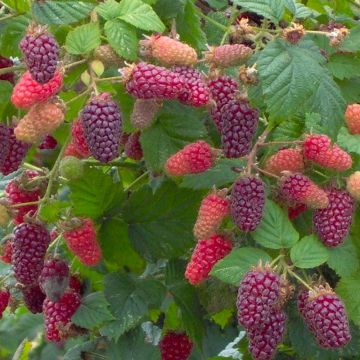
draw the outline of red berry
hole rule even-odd
[[[165,165],[165,169],[167,173],[171,176],[180,176],[189,174],[193,174],[203,172],[209,169],[213,164],[213,155],[212,150],[209,144],[204,141],[199,141],[186,145],[184,148],[173,155],[168,159]]]
[[[57,141],[53,136],[49,135],[47,135],[43,140],[38,147],[41,150],[51,150],[55,149],[57,145]]]
[[[9,128],[9,150],[7,155],[3,163],[0,163],[0,172],[4,175],[8,175],[13,172],[17,170],[21,164],[26,154],[30,147],[30,145],[16,139],[13,128]]]
[[[64,121],[64,109],[63,104],[56,102],[47,102],[45,103],[41,103],[34,105],[24,117],[19,121],[14,130],[17,140],[32,144],[40,141],[48,134],[56,130]]]
[[[27,109],[37,103],[46,101],[55,95],[59,92],[62,86],[63,80],[63,76],[61,72],[56,72],[55,76],[46,84],[40,84],[33,80],[30,73],[26,71],[20,79],[14,88],[12,95],[11,100],[15,107],[23,109]]]
[[[157,112],[158,112],[162,105],[159,101],[152,99],[137,99],[135,102],[132,114],[131,115],[131,123],[134,128],[139,129],[144,129],[150,127],[156,117]]]
[[[360,201],[360,171],[356,171],[347,178],[347,189],[351,196],[357,200]]]
[[[82,293],[82,289],[83,285],[81,279],[78,277],[74,275],[71,275],[69,281],[69,288],[80,294]]]
[[[314,327],[313,320],[311,316],[311,313],[307,311],[306,307],[309,300],[309,290],[304,288],[301,288],[298,294],[297,301],[297,306],[298,310],[304,321],[309,330],[309,331],[314,332]]]
[[[5,189],[6,196],[9,202],[13,205],[25,203],[32,202],[40,200],[42,193],[39,188],[27,189],[26,186],[27,185],[23,186],[18,179],[12,179],[7,185]],[[31,215],[35,213],[38,207],[36,204],[34,205],[27,205],[16,208],[16,215],[13,220],[14,224],[19,224],[23,222],[25,215]],[[28,182],[35,177],[39,175],[37,172],[31,171],[26,171],[22,177]]]
[[[111,99],[111,95],[107,93],[103,93],[93,97],[81,112],[81,119],[84,130],[85,139],[93,156],[102,163],[106,163],[114,159],[119,156],[120,137],[122,130],[122,118],[120,110],[116,102]]]
[[[268,318],[264,321],[263,321],[259,327],[252,328],[248,331],[247,335],[249,340],[249,350],[254,360],[270,360],[274,357],[277,347],[282,340],[284,336],[286,329],[286,322],[287,318],[285,312],[280,310],[272,310],[270,313]]]
[[[12,265],[16,279],[24,285],[31,285],[36,284],[44,264],[44,259],[50,240],[50,234],[44,226],[35,224],[25,223],[17,226],[14,230],[13,250],[12,259]]]
[[[325,348],[335,349],[346,346],[351,339],[348,319],[343,302],[331,289],[328,285],[325,287],[317,287],[314,291],[310,291],[304,310],[306,321],[311,323],[311,329],[313,332],[319,345]]]
[[[265,185],[261,179],[251,176],[247,176],[238,179],[234,184],[231,195],[230,205],[232,218],[241,231],[247,232],[250,231],[254,231],[260,223],[262,219],[264,206],[265,206]]]
[[[226,76],[221,76],[209,82],[208,84],[211,94],[212,100],[216,103],[215,107],[211,111],[211,116],[219,132],[221,132],[222,128],[222,107],[235,98],[235,96],[238,90],[238,85],[236,81],[230,77]]]
[[[2,317],[3,313],[7,307],[9,303],[10,297],[10,295],[8,291],[6,290],[1,290],[0,293],[0,320]]]
[[[36,285],[24,288],[22,290],[24,302],[29,311],[35,314],[36,313],[42,313],[43,309],[42,310],[43,303],[45,299],[45,295],[37,284]]]
[[[329,203],[329,200],[326,192],[316,185],[311,179],[304,175],[300,174],[293,174],[285,176],[281,181],[280,190],[281,198],[287,201],[291,205],[304,204],[308,207],[318,209],[327,207]]]
[[[43,304],[43,309],[45,325],[45,336],[48,341],[58,342],[68,337],[68,333],[64,330],[67,329],[71,323],[71,318],[74,314],[80,305],[81,301],[80,296],[77,292],[70,291],[65,293],[61,299],[57,302],[52,302],[50,299],[46,298]]]
[[[350,194],[346,191],[334,188],[325,190],[329,200],[328,206],[323,209],[318,209],[314,212],[313,217],[314,228],[320,239],[326,246],[333,247],[337,246],[344,241],[349,232],[354,211],[354,201]]]
[[[185,85],[184,90],[179,96],[179,100],[183,103],[192,106],[196,107],[200,107],[206,105],[209,101],[210,95],[210,91],[208,87],[202,74],[197,70],[191,67],[182,66],[178,66],[171,69],[173,71],[181,76]]]
[[[134,160],[141,160],[143,156],[143,152],[140,141],[141,132],[139,130],[138,132],[132,133],[128,138],[125,145],[125,152],[126,156]]]
[[[231,158],[238,158],[247,155],[251,150],[253,138],[256,132],[259,118],[258,111],[249,107],[249,105],[245,102],[241,102],[236,100],[232,100],[222,107],[222,131],[221,129],[223,151],[226,157]]]
[[[64,152],[64,157],[66,157],[70,156],[75,157],[79,159],[83,159],[84,157],[79,151],[79,150],[76,144],[72,140],[66,147],[65,151]]]
[[[77,120],[73,120],[71,132],[72,137],[72,141],[77,151],[81,156],[86,158],[90,156],[90,151],[87,143],[85,138],[84,129],[81,119],[81,118]]]
[[[170,330],[161,340],[159,344],[160,349],[161,353],[161,360],[186,360],[190,357],[192,350],[193,345],[191,341],[185,333],[177,333]]]
[[[280,150],[269,158],[266,162],[265,166],[265,170],[273,174],[277,175],[281,175],[283,171],[298,172],[302,172],[304,169],[304,161],[302,153],[303,152],[299,149],[288,148],[290,149],[284,149]]]
[[[346,152],[336,145],[331,145],[331,140],[325,135],[309,135],[305,140],[303,145],[304,149],[304,154],[305,158],[314,162],[323,167],[331,169],[338,171],[344,171],[352,167],[352,159],[350,155]]]
[[[258,266],[246,274],[240,284],[237,300],[238,318],[239,323],[247,329],[255,328],[267,322],[274,308],[278,303],[280,295],[280,276],[268,266]]]
[[[186,268],[185,276],[191,284],[195,285],[198,284],[207,278],[211,270],[216,263],[227,255],[231,251],[232,247],[232,243],[228,239],[221,235],[214,235],[207,239],[203,239],[198,242],[193,252],[191,259]]]
[[[127,91],[136,98],[147,99],[177,99],[180,94],[184,91],[184,84],[182,78],[177,74],[165,68],[150,64],[144,63],[140,63],[130,68],[124,70],[126,80],[127,78],[126,87]]]
[[[0,259],[5,263],[10,264],[11,262],[12,255],[13,251],[13,240],[9,239],[2,245],[1,250],[1,254]]]
[[[12,60],[8,58],[4,57],[0,55],[0,69],[10,67],[12,67],[14,64]],[[15,83],[15,76],[14,72],[10,72],[5,74],[0,75],[0,80],[5,81],[7,81],[13,84]]]
[[[290,220],[292,220],[296,218],[300,215],[307,210],[307,208],[305,204],[298,204],[288,208],[288,216]]]
[[[167,36],[158,35],[154,35],[149,38],[140,41],[141,49],[141,54],[155,58],[156,60],[165,65],[181,65],[190,66],[196,64],[197,60],[197,54],[195,50],[190,46],[175,39],[171,38]]]
[[[26,36],[21,41],[19,46],[24,55],[26,64],[34,80],[42,84],[48,83],[54,76],[57,66],[59,58],[59,46],[55,38],[42,27],[38,26],[30,26]]]
[[[100,262],[102,257],[101,249],[97,241],[96,232],[93,221],[90,219],[83,219],[80,226],[76,227],[71,230],[64,232],[63,236],[71,252],[73,252],[79,259],[82,263],[88,266],[96,265]]]
[[[62,296],[67,288],[69,284],[69,268],[66,262],[60,259],[53,259],[46,261],[43,268],[39,278],[39,285],[46,297],[53,301],[59,301]]]
[[[197,239],[202,239],[207,238],[215,233],[222,222],[225,216],[229,215],[229,201],[226,197],[226,193],[219,191],[215,191],[207,196],[203,199],[199,209],[198,216],[194,228],[194,234]]]
[[[205,52],[205,60],[209,62],[212,65],[219,67],[228,67],[237,66],[245,62],[247,58],[251,56],[253,52],[251,48],[245,45],[241,44],[227,44],[216,47],[210,47],[210,50],[207,52]]]
[[[353,134],[360,134],[360,104],[349,104],[347,108],[345,114],[345,120],[350,133]]]

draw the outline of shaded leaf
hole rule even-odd
[[[273,249],[290,248],[298,241],[299,235],[293,226],[286,213],[276,204],[272,200],[267,200],[266,202],[263,219],[258,228],[252,233],[252,237],[262,246]]]
[[[210,274],[224,282],[237,286],[239,285],[242,279],[246,272],[250,270],[252,266],[256,266],[260,259],[263,263],[271,261],[271,257],[264,251],[260,249],[247,247],[242,247],[244,248],[235,249],[223,259],[216,263],[212,270]]]

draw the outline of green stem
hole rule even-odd
[[[33,205],[37,205],[41,203],[41,200],[37,200],[39,201],[34,201],[30,202],[20,203],[11,205],[12,208],[16,208],[28,206]]]
[[[277,256],[270,264],[271,267],[275,265],[282,257],[285,257],[283,256],[285,255],[281,254]]]
[[[123,77],[121,76],[115,76],[115,77],[99,78],[95,79],[95,82],[109,81],[113,81],[117,80],[119,81],[123,81]]]
[[[57,176],[59,167],[64,153],[67,146],[70,140],[70,136],[66,139],[58,156],[51,171],[50,170],[48,184],[44,197],[41,199],[41,203],[37,212],[38,216],[41,212],[43,206],[49,199],[51,195],[52,189],[53,184],[56,176]]]
[[[82,64],[87,62],[87,59],[83,59],[66,65],[65,64],[64,69],[66,69],[66,70],[78,65]]]
[[[44,170],[41,168],[36,166],[29,163],[25,163],[21,166],[28,169],[37,171],[41,172]]]
[[[20,14],[10,14],[8,15],[7,15],[3,17],[0,18],[0,22],[3,21],[8,20],[8,19],[16,17],[22,15]]]
[[[88,94],[91,93],[91,88],[86,89],[84,92],[83,92],[71,99],[64,103],[67,105],[72,103],[77,100],[83,96]]]
[[[140,182],[142,180],[148,176],[149,172],[150,171],[147,171],[145,172],[132,182],[129,186],[124,189],[124,192],[127,192]]]
[[[108,166],[122,167],[125,168],[138,169],[139,167],[139,165],[134,163],[128,163],[117,160],[111,161],[107,163],[100,163],[99,161],[91,159],[87,159],[82,161],[90,165],[95,166],[103,167]]]
[[[16,71],[17,70],[22,70],[26,68],[22,65],[17,65],[15,66],[3,68],[0,69],[0,75],[6,74],[12,72]]]
[[[215,20],[209,17],[203,13],[199,10],[198,13],[201,17],[215,26],[224,31],[228,31],[228,29],[225,25],[221,24]]]
[[[287,266],[286,270],[290,275],[296,279],[303,285],[308,289],[311,291],[313,291],[313,290],[310,286],[310,285],[305,282],[307,281],[305,281],[299,276],[288,267]]]

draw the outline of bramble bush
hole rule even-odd
[[[0,358],[17,360],[88,359],[159,360],[282,359],[331,360],[360,358],[360,217],[357,208],[360,192],[360,1],[319,0],[83,0],[4,0],[0,2],[0,236]]]

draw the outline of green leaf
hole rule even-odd
[[[201,346],[204,333],[204,326],[202,316],[203,316],[200,304],[194,287],[193,287],[184,279],[185,265],[182,261],[174,260],[169,262],[166,268],[166,284],[169,291],[173,296],[176,303],[180,309],[183,324],[187,333],[193,341],[195,341],[198,346]]]
[[[97,341],[95,338],[94,340],[86,341],[82,341],[81,343],[74,346],[69,349],[68,349],[64,355],[63,360],[79,360],[84,352],[91,352],[95,350],[96,349]]]
[[[343,148],[343,149],[352,153],[355,153],[360,155],[360,135],[354,135],[350,134],[347,128],[343,127],[339,131],[338,135],[337,140],[338,145]]]
[[[41,219],[52,224],[60,219],[60,215],[65,208],[69,207],[70,203],[65,201],[56,200],[54,201],[50,201],[42,206],[41,209],[40,215]]]
[[[312,134],[322,134],[327,131],[325,131],[323,125],[320,123],[322,122],[320,114],[316,113],[306,113],[305,116],[305,125],[306,131]]]
[[[263,220],[255,232],[252,233],[252,236],[256,242],[265,247],[273,249],[290,248],[299,240],[299,235],[288,218],[287,214],[276,204],[272,200],[267,200],[265,207]]]
[[[179,13],[176,19],[177,30],[180,36],[181,40],[188,43],[194,47],[199,50],[206,50],[206,44],[207,40],[202,28],[201,20],[197,13],[197,8],[194,4],[192,0],[185,0],[185,6],[183,12]]]
[[[88,168],[84,173],[84,176],[80,179],[71,181],[69,185],[71,192],[70,197],[73,203],[74,211],[75,215],[87,216],[96,219],[115,206],[120,206],[124,196],[121,183],[114,182],[111,176],[105,174],[100,170],[92,168]]]
[[[32,12],[37,21],[43,24],[54,24],[58,25],[74,23],[86,18],[94,7],[94,4],[90,2],[69,0],[65,1],[59,0],[53,0],[49,1],[40,1],[32,2]]]
[[[154,170],[160,171],[168,158],[183,147],[189,142],[195,141],[205,136],[206,132],[205,126],[198,120],[199,113],[195,110],[189,108],[175,102],[166,104],[159,114],[158,121],[152,126],[142,132],[141,141],[145,159],[148,165]],[[186,112],[186,116],[183,116],[184,112]]]
[[[209,21],[205,19],[205,22],[204,31],[207,37],[208,44],[214,46],[218,45],[221,41],[223,36],[224,36],[224,31]],[[227,25],[228,21],[228,19],[223,12],[211,12],[207,14],[208,17],[225,26]]]
[[[115,316],[117,320],[100,329],[101,334],[117,340],[122,335],[129,330],[135,327],[148,312],[150,307],[160,307],[162,301],[165,294],[165,288],[160,281],[144,279],[135,279],[129,275],[117,273],[111,273],[105,276],[105,297],[110,304],[112,312]]]
[[[176,0],[172,1],[164,0],[158,0],[154,7],[156,12],[161,19],[166,20],[176,18],[176,16],[184,10],[185,2],[184,0]]]
[[[340,46],[340,50],[345,51],[351,51],[355,52],[360,50],[360,26],[358,26],[351,29],[350,33],[344,40]]]
[[[358,78],[354,78],[352,79],[341,81],[337,81],[343,96],[345,99],[347,103],[355,103],[359,101],[360,99],[360,79]]]
[[[237,159],[222,159],[217,162],[215,166],[203,173],[194,175],[190,175],[184,176],[180,187],[195,189],[193,190],[206,189],[210,189],[215,186],[220,187],[233,182],[239,177],[239,173],[234,171],[233,172],[233,167],[241,168],[245,165],[245,161]]]
[[[104,259],[109,262],[116,264],[118,267],[130,269],[133,272],[140,272],[144,266],[144,261],[132,247],[131,247],[128,236],[128,225],[120,218],[111,218],[103,222],[98,234]]]
[[[110,312],[108,308],[109,304],[105,298],[104,294],[99,292],[95,292],[88,295],[81,300],[81,304],[71,319],[74,324],[87,329],[92,329],[97,327],[103,324],[103,323],[114,319],[114,316]]]
[[[170,258],[183,255],[193,244],[193,239],[192,230],[195,220],[198,204],[201,195],[193,191],[179,188],[172,182],[166,181],[154,194],[149,186],[145,186],[133,193],[124,209],[124,219],[129,225],[129,237],[131,242],[140,255],[150,261],[163,258]]]
[[[29,358],[29,354],[32,348],[32,343],[26,339],[24,339],[19,346],[16,351],[12,358],[12,360],[28,360]]]
[[[354,55],[344,54],[335,54],[330,57],[327,67],[329,69],[333,76],[341,80],[350,78],[355,77],[360,75],[360,59]]]
[[[284,13],[285,7],[285,0],[234,0],[234,4],[240,5],[243,9],[254,12],[267,18],[276,23],[280,21]]]
[[[341,245],[334,248],[328,248],[329,254],[329,258],[327,263],[339,276],[343,277],[347,277],[352,275],[359,270],[359,260],[356,249],[352,241],[351,237],[348,237],[345,242]]]
[[[111,342],[107,344],[106,349],[106,359],[111,360],[129,359],[137,360],[135,359],[157,360],[161,359],[159,347],[153,345],[146,341],[146,335],[143,330],[139,326],[137,328],[125,334],[116,342]]]
[[[96,7],[96,12],[102,17],[106,20],[110,20],[115,18],[121,15],[121,8],[119,2],[118,2],[114,0],[106,0],[106,1],[102,3]]]
[[[162,32],[165,30],[165,26],[150,5],[144,3],[140,0],[122,0],[120,4],[120,14],[118,18],[140,29],[151,31]]]
[[[360,282],[359,278],[360,274],[358,273],[350,277],[343,277],[339,282],[336,287],[336,291],[345,303],[346,309],[350,319],[358,326],[360,326]]]
[[[3,113],[6,108],[11,97],[12,91],[12,85],[7,81],[1,81],[0,79],[0,100],[1,98],[0,105],[0,115],[1,119],[7,117],[3,115]]]
[[[230,254],[215,264],[210,274],[215,277],[222,281],[233,285],[238,286],[246,272],[250,270],[252,266],[258,265],[259,260],[262,260],[263,263],[271,261],[271,257],[264,251],[260,249],[247,247],[232,250]]]
[[[320,15],[318,12],[300,3],[296,2],[296,0],[286,0],[285,3],[286,3],[286,7],[290,10],[296,19],[305,19],[311,17],[316,17]]]
[[[325,59],[321,56],[319,48],[309,39],[305,39],[295,46],[287,43],[281,39],[277,39],[267,45],[261,53],[257,62],[260,77],[267,106],[272,118],[286,119],[300,112],[318,112],[322,117],[322,121],[326,124],[329,134],[335,135],[343,122],[343,114],[345,106],[345,102],[342,96],[339,88],[327,71],[323,66]]]
[[[113,19],[106,22],[104,27],[104,31],[109,43],[113,48],[117,54],[128,60],[136,60],[137,56],[138,40],[136,32],[133,27],[118,19]]]
[[[90,23],[78,27],[68,33],[66,40],[65,46],[67,51],[71,54],[75,54],[75,55],[88,53],[97,47],[101,44],[100,35],[100,31],[98,25],[95,23]]]
[[[309,268],[313,268],[322,264],[327,261],[329,257],[329,253],[327,248],[319,241],[315,235],[311,235],[303,238],[291,248],[290,256],[293,263],[296,267],[305,269]]]
[[[9,7],[13,9],[18,13],[20,13],[25,12],[29,10],[29,2],[26,0],[3,0],[2,2],[8,6]]]

